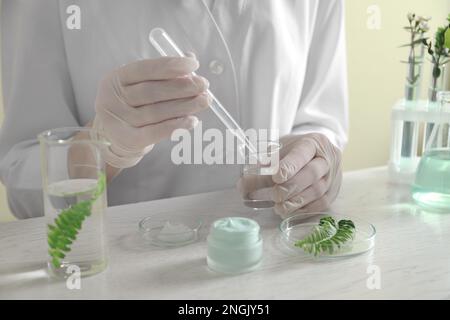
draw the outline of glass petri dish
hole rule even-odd
[[[144,241],[149,244],[160,247],[178,247],[187,245],[196,242],[199,238],[199,232],[203,224],[201,220],[192,219],[187,217],[183,218],[178,217],[171,220],[167,220],[167,217],[164,218],[156,216],[154,217],[149,217],[145,218],[139,222],[139,231]]]
[[[280,225],[280,238],[281,242],[290,253],[305,256],[314,256],[314,255],[306,252],[301,248],[295,246],[295,243],[303,239],[310,234],[315,226],[317,226],[321,218],[328,216],[332,216],[337,221],[345,219],[354,221],[356,232],[354,239],[347,244],[345,244],[331,254],[327,252],[318,254],[316,257],[323,258],[335,258],[351,256],[362,254],[371,250],[375,245],[376,228],[373,225],[357,217],[338,214],[330,212],[321,212],[319,213],[312,213],[295,215],[282,221]]]

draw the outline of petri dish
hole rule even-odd
[[[301,214],[290,217],[282,221],[279,228],[281,242],[288,251],[288,253],[304,256],[310,256],[314,257],[314,255],[306,252],[301,248],[295,246],[295,243],[303,239],[310,234],[315,226],[317,226],[321,218],[328,216],[332,216],[336,221],[343,220],[351,220],[355,223],[356,231],[355,236],[353,240],[342,246],[331,254],[327,252],[318,254],[316,258],[336,258],[352,256],[362,254],[371,250],[375,245],[376,230],[374,226],[368,222],[357,217],[329,212],[320,212],[316,213]]]
[[[160,247],[178,247],[187,245],[196,242],[199,238],[199,232],[203,224],[201,220],[194,219],[186,217],[187,218],[182,218],[178,217],[171,220],[166,217],[153,216],[142,219],[139,223],[139,231],[144,241],[149,244]]]

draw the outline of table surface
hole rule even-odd
[[[277,238],[280,219],[271,212],[254,213],[243,206],[236,191],[229,190],[108,208],[106,222],[108,233],[109,267],[100,274],[82,279],[80,290],[68,290],[65,281],[56,281],[48,277],[45,271],[46,252],[45,235],[45,220],[41,218],[6,223],[0,225],[0,299],[56,298],[61,299],[131,298],[136,299],[388,299],[432,298],[450,299],[450,215],[423,212],[414,206],[407,187],[390,183],[386,168],[374,168],[346,173],[340,195],[331,210],[344,214],[357,216],[374,224],[377,230],[376,244],[373,250],[365,254],[349,258],[328,260],[306,259],[286,254],[279,246]],[[156,214],[179,215],[204,218],[206,225],[218,218],[228,216],[243,216],[256,219],[261,224],[264,243],[264,258],[260,269],[250,273],[230,276],[211,272],[206,265],[206,248],[205,235],[208,229],[204,227],[201,241],[181,248],[163,249],[146,245],[139,236],[138,223],[142,218]]]

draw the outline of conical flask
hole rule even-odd
[[[431,133],[427,139],[424,152],[418,166],[416,173],[415,181],[412,188],[412,196],[416,203],[423,208],[432,211],[443,212],[450,213],[450,118],[450,91],[438,92],[439,114],[440,114],[438,122],[434,124]]]

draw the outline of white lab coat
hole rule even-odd
[[[44,130],[57,127],[84,125],[94,118],[94,102],[99,81],[106,72],[135,60],[158,56],[147,40],[149,32],[153,27],[163,27],[176,40],[185,51],[195,51],[201,65],[198,73],[209,79],[211,89],[244,128],[261,128],[280,129],[280,135],[291,133],[321,132],[340,148],[345,145],[347,137],[347,98],[344,5],[344,0],[222,0],[212,1],[190,0],[45,0],[41,1],[3,0],[1,21],[3,80],[5,116],[0,138],[0,176],[7,189],[10,208],[19,219],[43,215],[38,141],[35,136]],[[137,166],[123,171],[108,187],[109,206],[234,187],[241,169],[235,165],[174,165],[170,160],[171,149],[175,142],[166,141],[157,145]],[[78,5],[81,9],[81,30],[69,30],[66,25],[68,5]],[[199,115],[205,129],[212,127],[223,128],[210,109]]]

